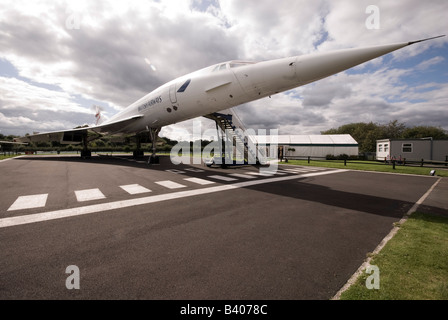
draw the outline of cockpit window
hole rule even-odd
[[[235,68],[243,66],[250,64],[254,64],[257,62],[247,61],[241,61],[235,60],[237,61],[231,61],[227,63],[224,63],[216,65],[213,69],[212,72],[215,72],[219,70],[225,70],[229,67],[228,66],[231,68]]]
[[[227,68],[227,63],[223,63],[223,64],[216,65],[213,69],[212,72],[214,72],[220,70],[226,70]]]
[[[227,63],[222,63],[224,64],[219,64],[215,67],[213,68],[212,72],[214,72],[220,70],[226,70],[227,68]]]

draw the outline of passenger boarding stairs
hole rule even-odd
[[[221,134],[222,139],[224,146],[224,155],[221,162],[223,164],[264,164],[266,158],[264,148],[258,148],[254,130],[246,130],[246,127],[233,109],[228,109],[220,113],[215,113],[207,115],[204,117],[214,120],[216,124],[218,135]]]

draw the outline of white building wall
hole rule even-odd
[[[391,141],[388,139],[384,139],[386,140],[377,140],[376,149],[376,159],[379,160],[389,160],[390,158],[390,153]]]
[[[277,138],[277,144],[279,147],[283,147],[283,157],[302,157],[323,158],[329,155],[338,156],[342,154],[346,154],[350,156],[358,156],[359,150],[357,142],[349,135],[279,135]],[[268,145],[271,141],[269,136],[257,138],[259,142],[266,142]],[[295,149],[293,151],[289,149]]]
[[[339,146],[334,147],[328,146],[305,146],[285,145],[284,147],[286,151],[289,147],[296,151],[288,151],[284,154],[289,157],[309,157],[307,156],[318,158],[323,158],[329,155],[339,156],[340,155],[345,154],[349,156],[358,156],[359,150],[357,146],[350,147],[346,146]]]
[[[384,140],[377,140],[376,159],[381,161],[386,159],[388,160],[394,158],[398,160],[403,159],[415,161],[420,161],[420,159],[438,161],[446,161],[448,154],[448,140],[436,140],[432,141],[428,139],[414,139],[390,140],[386,139]],[[432,144],[432,156],[431,153],[431,142]]]

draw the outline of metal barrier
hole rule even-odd
[[[327,157],[300,156],[299,156],[292,157],[283,157],[286,163],[289,160],[306,160],[309,165],[311,161],[316,162],[323,162],[344,163],[344,166],[347,166],[347,163],[352,164],[358,164],[381,165],[392,165],[392,168],[395,169],[397,165],[400,166],[418,166],[422,167],[425,165],[431,165],[431,167],[440,168],[446,168],[448,165],[448,161],[443,161],[423,160],[425,159],[417,160],[409,160],[405,159],[399,160],[391,159],[393,160],[361,160],[339,159],[327,159]]]

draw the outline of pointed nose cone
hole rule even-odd
[[[353,67],[373,59],[407,46],[410,43],[406,42],[406,43],[393,44],[361,48],[348,49],[324,53],[306,55],[297,57],[296,74],[303,85],[329,76]]]

